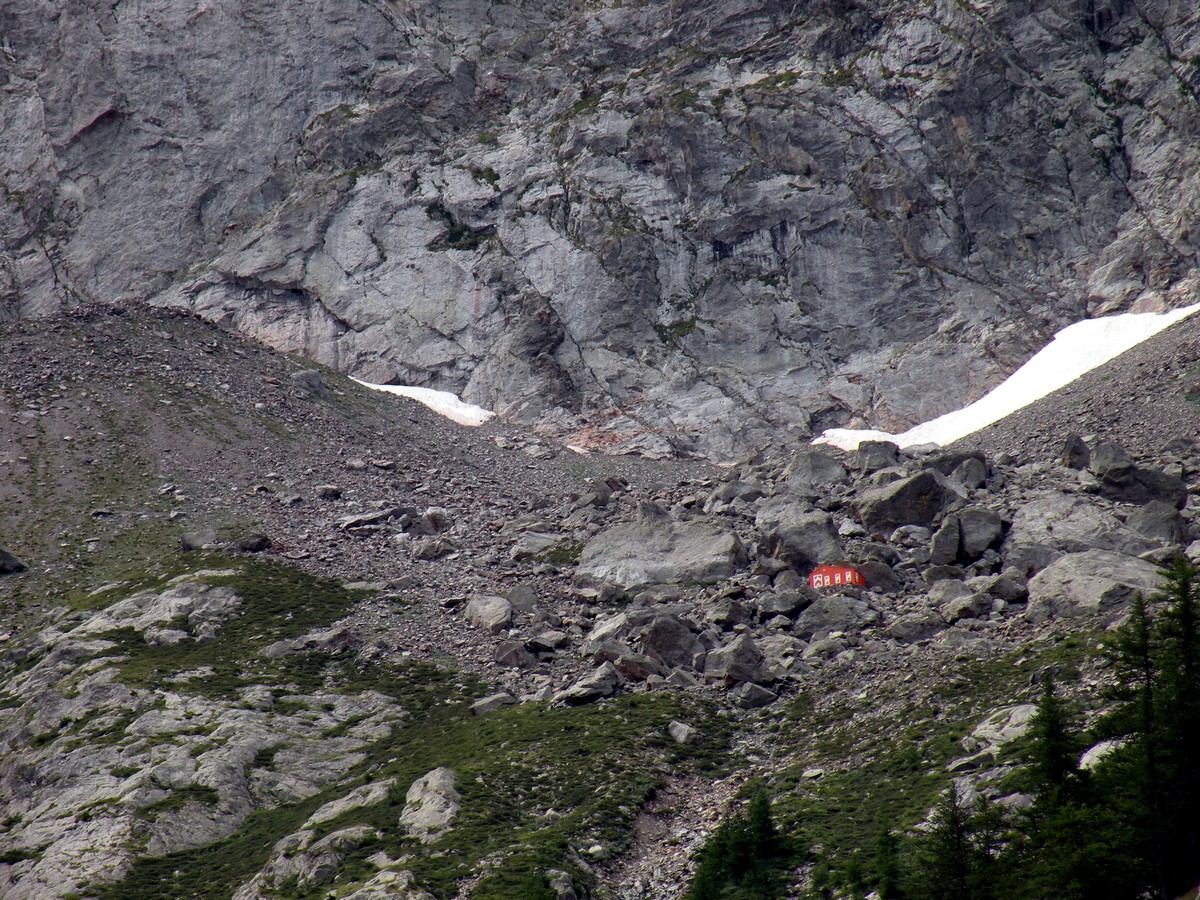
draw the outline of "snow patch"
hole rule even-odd
[[[480,426],[495,416],[494,412],[463,401],[454,393],[421,387],[370,383],[353,378],[358,383],[368,388],[415,400],[441,415],[465,426]]]
[[[924,423],[897,435],[878,430],[828,429],[812,443],[828,444],[847,450],[855,450],[860,442],[870,440],[891,441],[902,447],[930,444],[945,445],[991,424],[1062,387],[1200,309],[1200,303],[1165,313],[1124,314],[1078,322],[1059,331],[1051,342],[996,388],[972,404]]]

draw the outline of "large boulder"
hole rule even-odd
[[[1162,542],[1130,528],[1091,496],[1048,491],[1031,499],[1015,515],[1003,549],[1004,566],[1026,573],[1044,568],[1064,554],[1096,549],[1115,551],[1129,555],[1138,555],[1161,546]]]
[[[1177,509],[1172,503],[1156,500],[1141,506],[1126,517],[1125,524],[1136,533],[1148,539],[1166,544],[1177,544],[1183,541],[1183,529],[1181,519]]]
[[[1099,441],[1091,450],[1088,464],[1088,468],[1097,478],[1104,479],[1115,477],[1128,473],[1134,468],[1133,462],[1123,448],[1111,441]]]
[[[1181,510],[1186,504],[1187,498],[1186,484],[1179,478],[1159,470],[1137,467],[1121,447],[1111,442],[1100,442],[1091,449],[1089,469],[1099,480],[1101,492],[1108,498],[1125,502],[1145,504],[1156,500],[1170,503]]]
[[[965,497],[963,490],[937,471],[925,470],[907,478],[903,478],[886,485],[864,491],[857,502],[857,512],[864,527],[871,532],[888,532],[899,526],[912,525],[927,527],[933,524],[951,504]]]
[[[467,620],[475,626],[491,633],[495,633],[505,630],[511,625],[513,616],[513,607],[510,601],[502,597],[486,595],[474,598],[467,604],[464,614]]]
[[[826,493],[829,486],[845,480],[847,473],[846,468],[828,452],[816,448],[811,447],[798,450],[794,453],[783,474],[783,481],[787,492],[803,496],[814,497]]]
[[[1064,466],[1075,469],[1087,469],[1091,463],[1090,449],[1078,434],[1071,434],[1064,440],[1061,461]]]
[[[623,640],[634,625],[627,612],[619,612],[597,619],[592,628],[583,647],[584,656],[593,654],[600,645],[611,640]]]
[[[636,682],[644,681],[652,675],[664,675],[666,670],[660,663],[634,651],[629,647],[617,641],[605,641],[593,655],[593,660],[598,663],[611,663],[617,672],[628,680]]]
[[[900,616],[890,624],[886,630],[887,635],[902,643],[912,643],[927,639],[942,631],[946,628],[946,624],[940,614],[932,610],[925,610]]]
[[[977,617],[991,608],[992,600],[989,595],[977,593],[962,582],[954,580],[943,580],[935,583],[929,588],[928,595],[931,606],[936,609],[945,623],[952,624],[962,619]]]
[[[708,653],[704,673],[706,679],[712,681],[722,681],[729,686],[742,682],[752,682],[759,683],[772,680],[769,672],[763,665],[763,655],[749,635],[743,633],[734,638],[729,644]]]
[[[871,473],[896,466],[899,461],[899,448],[894,442],[877,440],[865,440],[860,442],[853,457],[855,468],[862,473]]]
[[[880,615],[863,600],[853,597],[837,595],[819,599],[806,609],[797,620],[793,630],[797,635],[806,639],[817,633],[843,632],[859,630],[878,621]]]
[[[454,772],[443,766],[432,770],[414,781],[407,792],[405,805],[400,817],[400,824],[424,843],[435,840],[448,829],[461,804],[461,797],[455,786]]]
[[[998,543],[1003,533],[1004,523],[1000,515],[993,510],[977,507],[970,507],[959,511],[956,516],[959,525],[960,553],[965,559],[972,560],[978,558],[989,548]]]
[[[1100,492],[1108,498],[1125,502],[1142,504],[1157,500],[1169,503],[1181,510],[1187,503],[1187,486],[1180,478],[1156,469],[1135,467],[1100,480]]]
[[[790,499],[785,496],[764,501],[760,506],[756,518],[756,524],[763,533],[771,553],[799,570],[810,569],[821,564],[842,559],[845,552],[830,516],[826,513]]]
[[[938,530],[931,536],[929,564],[940,566],[950,565],[956,561],[959,555],[960,533],[959,522],[957,516],[947,516]]]
[[[611,662],[604,662],[601,666],[554,696],[554,702],[570,706],[587,704],[611,695],[620,684],[620,675]]]
[[[704,651],[704,646],[688,627],[674,615],[659,615],[636,631],[633,638],[633,644],[644,655],[668,668],[693,665],[696,656]]]
[[[1041,622],[1051,618],[1098,614],[1112,618],[1136,595],[1150,596],[1162,587],[1162,573],[1159,567],[1143,560],[1110,550],[1090,550],[1085,552],[1066,554],[1029,581],[1029,597],[1026,617],[1032,622]]]
[[[612,527],[596,535],[583,547],[575,576],[584,582],[617,584],[627,589],[653,584],[690,582],[711,583],[732,575],[746,560],[745,550],[732,530],[710,522],[678,522],[652,504],[642,504],[637,521]]]

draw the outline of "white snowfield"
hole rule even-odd
[[[366,387],[395,395],[413,399],[445,417],[465,426],[480,426],[495,416],[494,412],[463,401],[454,393],[419,387],[398,385],[376,384],[354,379],[360,384]]]
[[[812,443],[828,444],[847,450],[856,449],[861,440],[889,440],[902,447],[930,444],[945,445],[985,427],[1067,384],[1200,309],[1198,304],[1165,313],[1124,314],[1078,322],[1059,331],[1051,342],[1002,383],[977,401],[965,407],[916,426],[899,435],[876,430],[828,429]]]

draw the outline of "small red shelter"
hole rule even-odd
[[[849,585],[861,587],[866,587],[866,579],[857,569],[844,565],[823,565],[816,568],[809,576],[809,583],[811,587],[816,589]]]

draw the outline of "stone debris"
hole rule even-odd
[[[1195,487],[1200,451],[1186,440],[1159,451],[1102,449],[1092,433],[1081,439],[1094,470],[1064,466],[1059,445],[1040,457],[969,451],[903,451],[886,444],[843,455],[816,448],[756,456],[726,470],[682,461],[661,468],[637,459],[560,456],[543,461],[447,425],[418,407],[380,404],[349,426],[328,406],[354,386],[328,373],[320,400],[290,389],[287,358],[238,344],[254,365],[277,373],[278,386],[237,370],[204,368],[215,352],[172,362],[192,384],[210,384],[251,423],[256,403],[267,403],[274,424],[226,446],[219,467],[176,418],[157,428],[154,459],[165,461],[146,513],[106,497],[107,515],[41,541],[3,536],[32,568],[2,584],[20,587],[31,577],[72,578],[79,554],[99,554],[143,515],[170,532],[164,565],[190,559],[210,569],[148,587],[115,581],[94,587],[77,610],[47,607],[4,627],[6,690],[20,703],[0,709],[0,732],[15,817],[0,849],[39,847],[39,858],[16,863],[0,891],[19,900],[93,884],[133,861],[124,837],[140,811],[164,802],[179,808],[157,820],[147,845],[164,854],[226,838],[254,811],[310,798],[349,772],[367,748],[403,727],[407,712],[385,696],[344,696],[331,684],[305,696],[302,711],[285,688],[261,684],[221,702],[187,690],[215,676],[210,666],[174,673],[153,691],[120,681],[115,635],[132,636],[157,653],[201,648],[252,609],[222,565],[291,565],[347,585],[356,598],[341,621],[263,643],[247,667],[276,661],[301,670],[313,654],[338,665],[429,661],[473,673],[487,688],[461,711],[502,720],[516,703],[616,707],[606,698],[671,690],[715,704],[736,727],[789,709],[804,695],[823,702],[882,679],[915,697],[962,658],[995,655],[1120,618],[1134,595],[1154,592],[1161,562],[1197,542],[1198,505],[1190,493],[1181,508],[1175,482]],[[656,814],[625,859],[587,862],[627,896],[670,897],[734,785],[730,780],[673,794],[679,812]],[[284,883],[325,884],[352,848],[374,840],[369,832],[322,829],[341,812],[373,805],[395,785],[353,783],[278,847],[244,896],[267,895]],[[807,570],[819,559],[854,564],[868,584],[818,593],[807,587]],[[101,428],[67,393],[36,420],[49,432]],[[414,890],[400,860],[382,861],[362,896]],[[64,747],[80,723],[118,725],[129,744]],[[44,384],[15,363],[4,371],[21,403],[39,402]],[[993,738],[980,731],[957,764],[963,775],[990,765]],[[93,813],[85,829],[70,826],[55,809],[81,809],[111,796],[121,802]],[[201,324],[168,318],[182,343],[213,340]],[[109,314],[84,311],[68,322],[83,341]],[[0,422],[22,448],[29,419],[13,408]],[[674,722],[662,740],[697,747],[693,725]],[[769,741],[740,748],[769,772]],[[202,537],[186,557],[174,547],[180,532]],[[283,425],[295,430],[300,444],[268,443]],[[28,335],[13,334],[14,353],[37,355]],[[1164,488],[1153,496],[1128,492],[1131,471],[1139,484]],[[226,532],[203,523],[226,523],[232,502],[240,524]],[[125,353],[108,374],[133,379]],[[81,487],[72,508],[98,509]],[[133,341],[104,324],[114,347]],[[32,500],[18,500],[17,513],[36,515]]]

